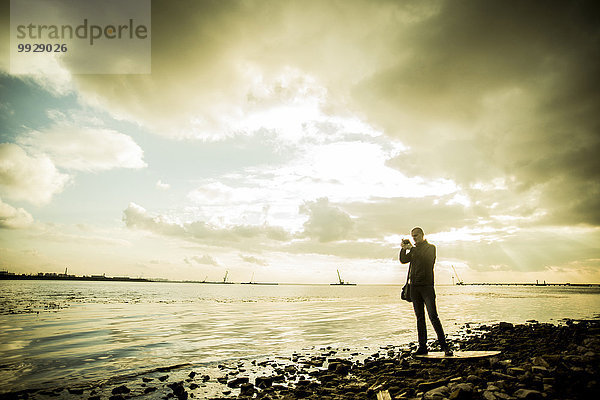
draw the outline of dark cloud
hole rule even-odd
[[[507,188],[516,193],[541,192],[536,207],[547,210],[547,223],[575,223],[600,224],[600,190],[597,184],[600,172],[597,154],[600,149],[600,119],[597,112],[600,107],[600,21],[595,1],[562,2],[489,2],[465,1],[461,2],[442,2],[438,13],[409,29],[408,34],[397,37],[398,47],[407,55],[392,66],[379,71],[355,88],[357,99],[372,120],[411,146],[410,152],[390,161],[389,165],[415,175],[450,178],[465,186],[499,176],[514,177],[516,181]]]

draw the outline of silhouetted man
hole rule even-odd
[[[427,334],[424,308],[426,307],[431,322],[437,335],[441,349],[448,355],[452,355],[452,351],[447,344],[445,336],[437,311],[436,306],[434,286],[434,266],[436,258],[436,247],[425,240],[423,231],[420,227],[416,227],[411,230],[411,235],[415,244],[414,248],[410,241],[403,241],[399,257],[401,263],[410,263],[409,279],[410,285],[410,293],[417,322],[418,340],[419,346],[415,354],[427,354]]]

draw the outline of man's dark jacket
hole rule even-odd
[[[399,257],[400,263],[406,263],[410,262],[410,284],[417,286],[433,286],[434,282],[434,271],[433,271],[436,258],[436,247],[425,240],[416,246],[411,248],[409,252],[405,249],[401,250]]]

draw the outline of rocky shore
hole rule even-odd
[[[142,398],[147,399],[312,399],[477,399],[491,400],[528,399],[596,399],[600,393],[600,319],[552,324],[538,323],[534,321],[517,325],[502,323],[489,326],[466,325],[453,343],[455,350],[500,350],[500,355],[485,359],[465,360],[456,359],[436,360],[418,360],[410,356],[415,344],[404,347],[386,346],[368,354],[357,350],[324,348],[304,353],[297,353],[287,358],[273,358],[237,361],[212,367],[176,366],[156,369],[136,376],[115,378],[93,386],[32,390],[2,394],[0,398],[13,399],[59,399],[118,400]]]

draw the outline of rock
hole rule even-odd
[[[193,390],[198,388],[199,386],[199,385],[195,383],[191,383],[190,385],[190,389]]]
[[[542,357],[540,356],[536,356],[538,357],[533,357],[531,360],[533,365],[542,367],[549,368],[550,366],[546,360]]]
[[[319,377],[318,379],[323,383],[325,383],[333,381],[336,377],[335,375],[331,374],[324,374],[320,376]]]
[[[484,400],[495,400],[497,399],[493,392],[488,390],[484,391],[482,396]]]
[[[71,394],[78,395],[82,395],[83,393],[83,389],[70,389],[69,387],[68,392]]]
[[[145,387],[144,393],[147,394],[155,391],[158,389],[155,387],[147,387],[146,389]]]
[[[418,390],[421,391],[426,392],[438,387],[447,385],[447,384],[449,380],[447,379],[441,379],[441,380],[426,382],[420,383],[418,386]]]
[[[541,366],[535,366],[535,365],[531,367],[531,369],[532,373],[536,374],[547,375],[549,374],[549,370],[545,367]]]
[[[142,377],[143,382],[147,383],[153,381],[153,378],[144,377],[143,379]]]
[[[434,389],[428,391],[424,394],[423,399],[428,400],[433,400],[442,399],[446,398],[449,392],[449,390],[447,386],[441,386]]]
[[[352,366],[352,362],[351,362],[347,360],[337,359],[333,359],[329,361],[328,366],[328,371],[330,371],[334,372],[339,375],[347,375],[350,370]]]
[[[240,390],[240,395],[243,396],[251,396],[254,394],[255,390],[254,385],[253,385],[250,383],[242,383],[240,386],[241,392]]]
[[[190,372],[188,376],[191,378],[194,378],[196,376],[196,372],[192,371],[193,372]]]
[[[347,383],[344,388],[346,392],[350,392],[355,393],[366,392],[370,386],[366,383],[362,382],[350,382],[352,383]],[[400,391],[400,387],[390,387],[389,390],[391,392],[396,392]]]
[[[292,375],[296,374],[297,370],[297,368],[293,365],[287,365],[284,369],[285,372],[291,375]]]
[[[503,392],[494,392],[494,396],[495,395],[497,399],[506,400],[510,400],[514,399],[514,398]]]
[[[205,382],[209,381],[210,380],[210,376],[208,375],[203,375],[202,377],[202,381]]]
[[[167,380],[169,376],[170,375],[165,375],[163,376],[162,376],[158,378],[159,380],[159,381],[163,382]]]
[[[272,386],[273,384],[273,377],[256,377],[255,380],[255,386],[261,389],[264,389]]]
[[[172,389],[174,395],[178,397],[179,400],[185,400],[188,398],[188,394],[184,387],[184,385],[183,381],[179,381],[181,382],[176,382],[168,385],[166,386]]]
[[[302,377],[296,382],[296,386],[308,386],[311,382],[311,381]]]
[[[293,398],[305,398],[311,395],[312,394],[308,391],[304,389],[295,389]]]
[[[238,377],[234,379],[228,382],[227,381],[227,386],[231,388],[239,388],[242,384],[249,383],[249,378],[247,377]]]
[[[494,371],[491,374],[493,377],[505,380],[513,380],[516,378],[513,376],[509,375]]]
[[[469,383],[462,383],[454,386],[451,393],[449,397],[450,400],[469,400],[473,398],[474,386]]]
[[[512,368],[508,368],[507,371],[510,375],[521,375],[526,373],[526,370],[522,368],[518,367],[510,367]]]
[[[123,385],[113,389],[111,393],[114,395],[131,393],[129,392],[131,391],[127,386]]]
[[[501,330],[508,330],[513,328],[514,326],[513,324],[505,322],[501,322],[498,324],[498,328]]]
[[[544,398],[543,397],[542,393],[536,390],[526,389],[519,389],[514,393],[514,397],[518,399],[533,400],[541,400]]]

